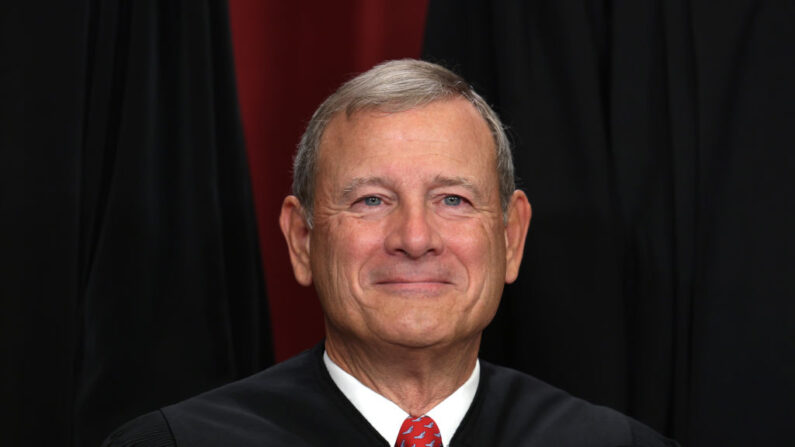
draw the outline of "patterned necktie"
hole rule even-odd
[[[395,447],[443,447],[440,431],[433,420],[428,415],[416,418],[410,417],[406,418],[402,425],[397,439],[395,443]]]

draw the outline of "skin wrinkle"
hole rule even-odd
[[[341,368],[412,415],[423,415],[466,381],[475,365],[482,331],[493,318],[505,283],[515,280],[530,214],[529,204],[521,191],[515,192],[504,215],[500,198],[493,138],[485,121],[468,101],[455,99],[438,101],[419,108],[391,114],[362,111],[347,117],[343,114],[333,118],[321,140],[314,197],[315,227],[309,230],[296,197],[285,198],[280,221],[289,246],[296,278],[305,286],[314,283],[326,317],[326,351]],[[451,205],[443,199],[452,195],[466,198]],[[380,199],[367,206],[360,199],[372,196]]]
[[[386,375],[391,375],[393,367],[386,368],[382,366],[398,363],[404,365],[423,365],[415,361],[415,352],[422,348],[403,348],[404,355],[396,357],[393,351],[386,353],[371,349],[358,349],[361,345],[327,342],[327,350],[332,360],[338,365],[346,365],[346,371],[373,390],[396,403],[412,416],[421,416],[449,396],[468,379],[475,365],[476,357],[465,357],[457,354],[453,355],[449,349],[441,349],[435,352],[436,357],[444,357],[443,367],[429,370],[420,366],[413,368],[406,368],[403,372],[407,380],[388,382],[381,380]],[[413,407],[401,405],[401,402],[419,402]],[[470,342],[472,346],[479,346],[480,336]],[[467,373],[456,378],[460,371],[468,371]],[[427,356],[427,351],[419,354],[422,358]],[[393,396],[404,396],[396,400]]]
[[[371,176],[369,177],[357,177],[351,180],[347,185],[342,188],[342,199],[345,201],[349,200],[357,189],[366,186],[381,186],[387,188],[396,188],[389,180],[384,178]],[[432,183],[438,187],[451,187],[460,186],[468,190],[479,199],[483,201],[481,190],[472,180],[460,176],[454,177],[449,177],[438,175],[434,179]]]

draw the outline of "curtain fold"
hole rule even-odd
[[[795,119],[795,32],[791,25],[795,12],[791,2],[736,0],[716,4],[700,0],[587,1],[433,0],[430,4],[423,57],[455,68],[479,88],[507,122],[515,143],[518,175],[535,211],[520,279],[507,289],[495,323],[485,333],[482,356],[521,369],[585,398],[623,411],[688,445],[752,445],[787,442],[795,411],[795,299],[795,238],[790,230],[794,221],[792,134]]]
[[[226,2],[209,0],[200,2],[87,1],[41,10],[35,5],[14,6],[4,12],[4,34],[15,35],[17,44],[3,67],[3,78],[13,77],[19,84],[2,83],[10,101],[2,101],[3,214],[2,249],[3,342],[11,369],[4,368],[4,393],[16,417],[1,430],[12,445],[30,442],[32,432],[41,437],[35,443],[58,445],[98,445],[109,431],[132,417],[262,369],[272,363],[270,329],[247,164],[237,103]]]

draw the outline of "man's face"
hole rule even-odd
[[[423,107],[397,113],[366,111],[347,117],[342,112],[331,121],[322,138],[317,166],[313,229],[308,233],[307,246],[310,272],[326,316],[329,333],[359,341],[423,347],[448,344],[477,338],[496,312],[504,283],[515,279],[518,264],[516,253],[505,250],[509,237],[503,220],[493,138],[484,120],[466,100],[458,99],[435,102]]]

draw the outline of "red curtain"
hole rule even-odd
[[[300,287],[294,280],[286,247],[277,224],[282,199],[290,192],[292,158],[296,144],[311,114],[323,99],[345,80],[382,60],[420,56],[428,0],[393,2],[386,0],[354,0],[286,2],[282,0],[230,0],[230,16],[234,47],[239,99],[253,186],[261,248],[272,321],[273,339],[276,360],[281,361],[317,343],[323,335],[323,317],[313,289]]]

